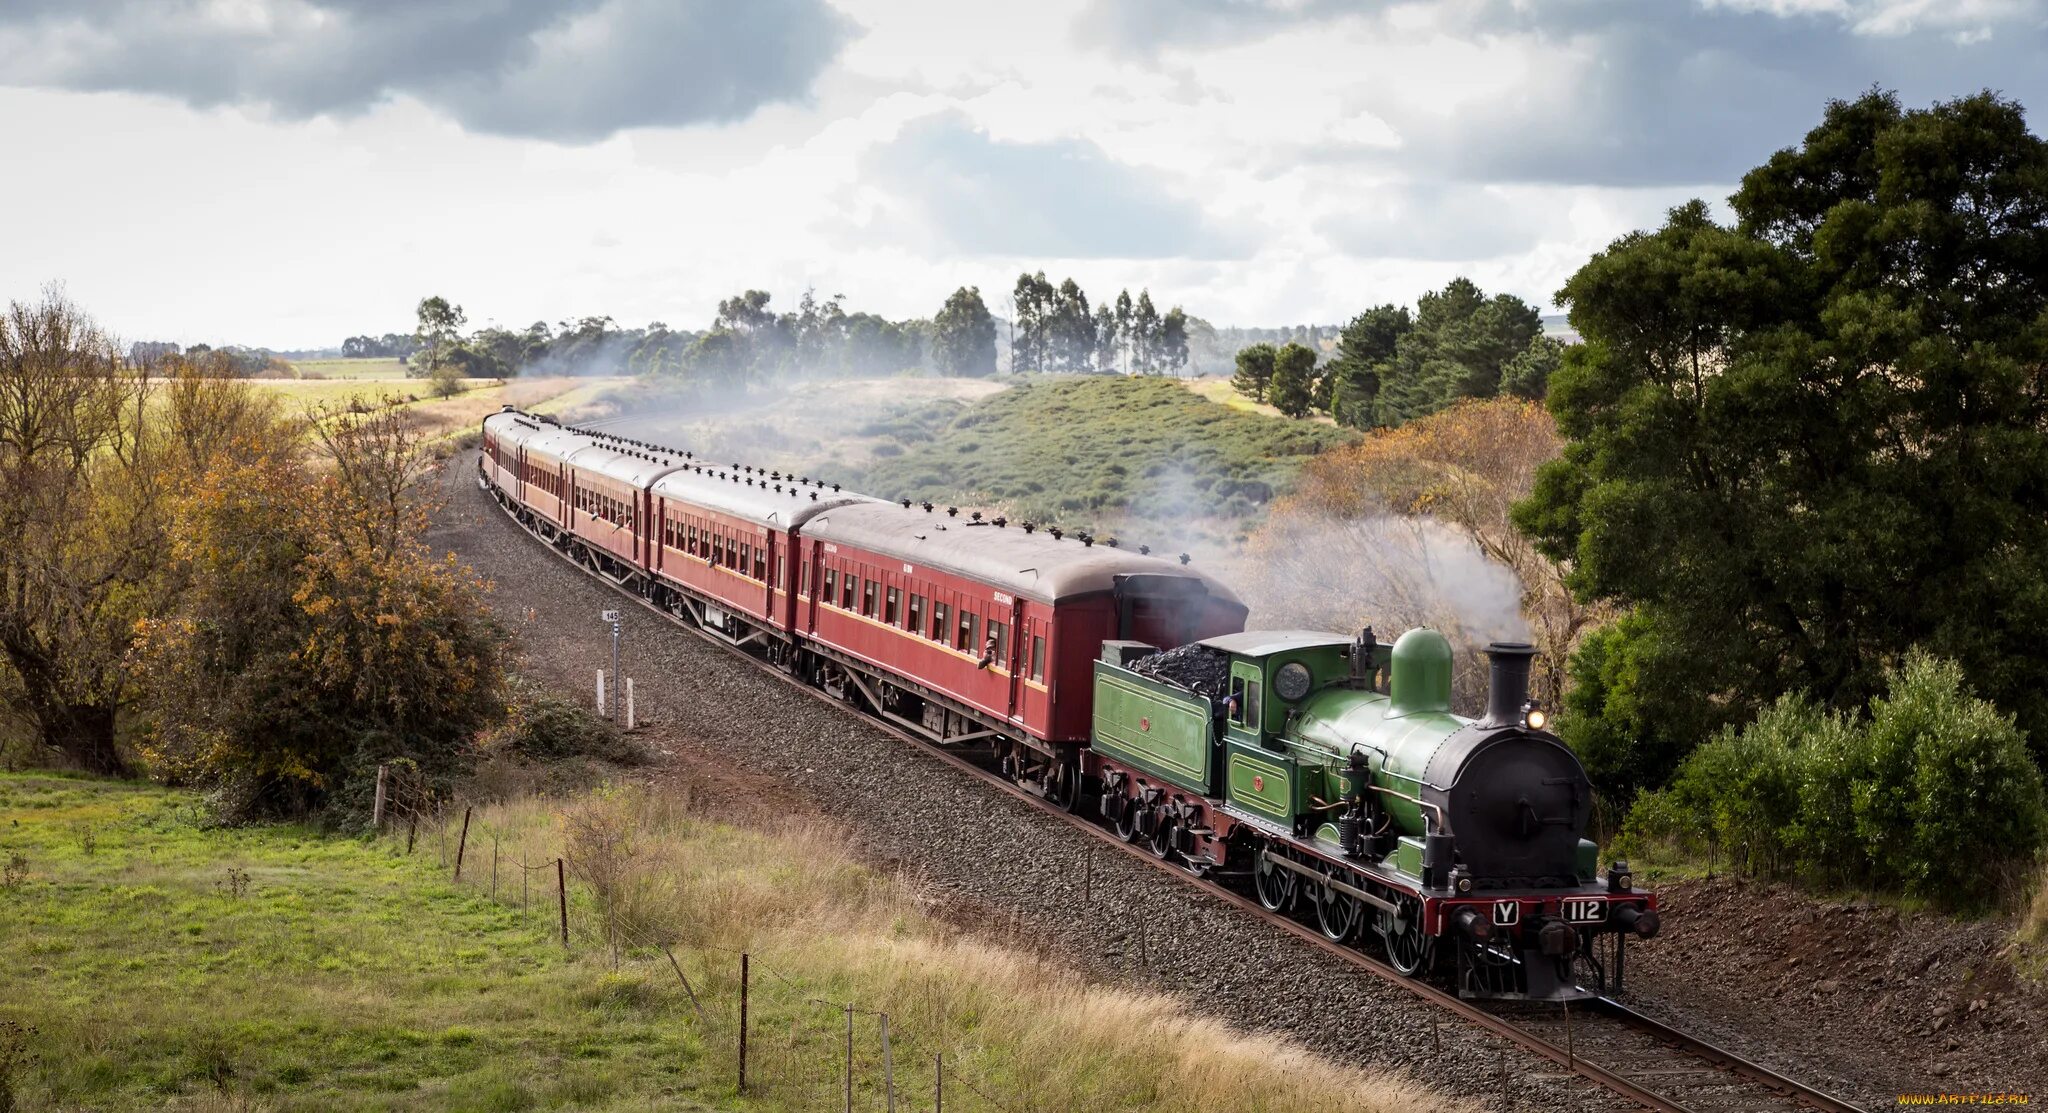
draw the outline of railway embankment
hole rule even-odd
[[[441,540],[493,581],[493,606],[520,631],[527,670],[573,692],[589,691],[610,653],[600,611],[619,607],[626,618],[621,670],[634,679],[647,740],[664,759],[651,776],[677,779],[748,810],[812,810],[854,829],[863,858],[913,874],[965,921],[1027,938],[1097,977],[1174,992],[1192,1008],[1248,1029],[1284,1032],[1333,1059],[1407,1070],[1439,1087],[1518,1108],[1610,1108],[1610,1100],[1495,1037],[1463,1026],[1365,972],[1346,968],[1299,941],[1153,869],[1089,849],[1091,838],[831,707],[799,695],[729,654],[677,628],[574,570],[519,531],[471,482],[467,457],[457,457]],[[1890,1105],[1899,1089],[1967,1081],[1914,1070],[1926,1057],[1874,1065],[1859,1048],[1806,1033],[1772,1030],[1750,1040],[1740,1011],[1703,1014],[1718,1030],[1745,1038],[1737,1050],[1775,1068],[1866,1103]],[[1666,977],[1646,1003],[1690,1024],[1696,995]],[[1657,949],[1670,970],[1684,969],[1685,954],[1661,939],[1630,956]]]

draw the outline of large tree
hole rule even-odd
[[[1235,371],[1231,385],[1244,397],[1255,402],[1265,401],[1274,374],[1276,351],[1270,343],[1255,343],[1239,350],[1235,357]]]
[[[1381,365],[1376,384],[1375,417],[1377,424],[1394,425],[1444,409],[1462,399],[1492,397],[1500,392],[1504,367],[1541,335],[1540,313],[1514,295],[1498,294],[1489,298],[1477,285],[1462,277],[1452,280],[1444,289],[1421,295],[1412,327],[1399,338],[1395,358]]]
[[[996,367],[996,330],[993,318],[983,302],[978,287],[961,287],[948,297],[933,321],[932,344],[934,362],[940,372],[950,375],[984,377],[994,374]]]
[[[1332,376],[1332,414],[1340,423],[1356,428],[1371,428],[1375,422],[1375,402],[1384,368],[1394,359],[1401,338],[1413,329],[1413,319],[1407,307],[1384,303],[1352,318],[1339,334],[1330,369]]]
[[[417,324],[415,335],[418,355],[412,363],[413,373],[424,376],[430,375],[449,359],[461,341],[461,328],[466,319],[463,309],[439,295],[423,298],[416,308]]]
[[[1266,400],[1288,417],[1303,417],[1310,411],[1313,399],[1316,359],[1315,350],[1291,341],[1278,349],[1274,356],[1272,376],[1266,392]]]
[[[1707,731],[1792,690],[1853,710],[1880,690],[1884,668],[1916,644],[1963,663],[1977,689],[2017,716],[2039,748],[2048,737],[2048,675],[2040,635],[2048,625],[2048,165],[2048,144],[2028,133],[2020,106],[1987,93],[1908,112],[1889,93],[1832,103],[1805,141],[1749,173],[1732,199],[1735,226],[1718,225],[1700,201],[1674,209],[1661,229],[1622,237],[1575,274],[1558,296],[1585,343],[1569,350],[1549,384],[1549,405],[1569,443],[1561,460],[1547,467],[1517,517],[1554,556],[1576,560],[1573,582],[1581,596],[1634,608],[1631,619],[1590,642],[1573,668],[1583,687],[1564,726],[1613,759],[1606,779],[1621,786],[1658,782]]]

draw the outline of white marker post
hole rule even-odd
[[[603,714],[606,704],[605,681],[605,670],[599,668],[596,672],[596,698],[595,707],[599,714]]]
[[[625,716],[624,729],[629,732],[634,730],[637,724],[635,702],[635,691],[633,678],[627,677],[624,682],[625,686]]]

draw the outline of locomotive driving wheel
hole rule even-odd
[[[1293,905],[1299,877],[1292,871],[1280,865],[1264,850],[1256,856],[1253,874],[1254,887],[1261,906],[1269,911],[1283,912]]]
[[[1428,970],[1435,956],[1434,939],[1423,933],[1421,902],[1406,896],[1398,898],[1397,912],[1380,914],[1377,927],[1382,937],[1390,962],[1403,976],[1415,977]]]
[[[1316,911],[1319,928],[1326,937],[1337,942],[1345,941],[1355,932],[1363,918],[1364,906],[1357,898],[1337,891],[1327,884],[1315,886]]]

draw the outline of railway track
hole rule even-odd
[[[1663,1113],[1859,1113],[1861,1108],[1605,998],[1567,1009],[1496,1002],[1481,1006],[1435,986],[1402,975],[1369,953],[1330,940],[1307,922],[1262,908],[1256,900],[1224,887],[1199,881],[1186,868],[1160,859],[1083,816],[1055,808],[965,752],[945,748],[876,717],[859,714],[860,721],[1083,832],[1139,862],[1199,886],[1201,892],[1276,927],[1546,1061],[1563,1077],[1583,1080],[1596,1089],[1577,1104],[1581,1111],[1642,1108]],[[497,504],[515,525],[565,562],[681,630],[728,650],[733,646],[642,598],[529,530],[501,503]],[[798,692],[845,711],[846,705],[767,662],[741,651],[729,656]]]

